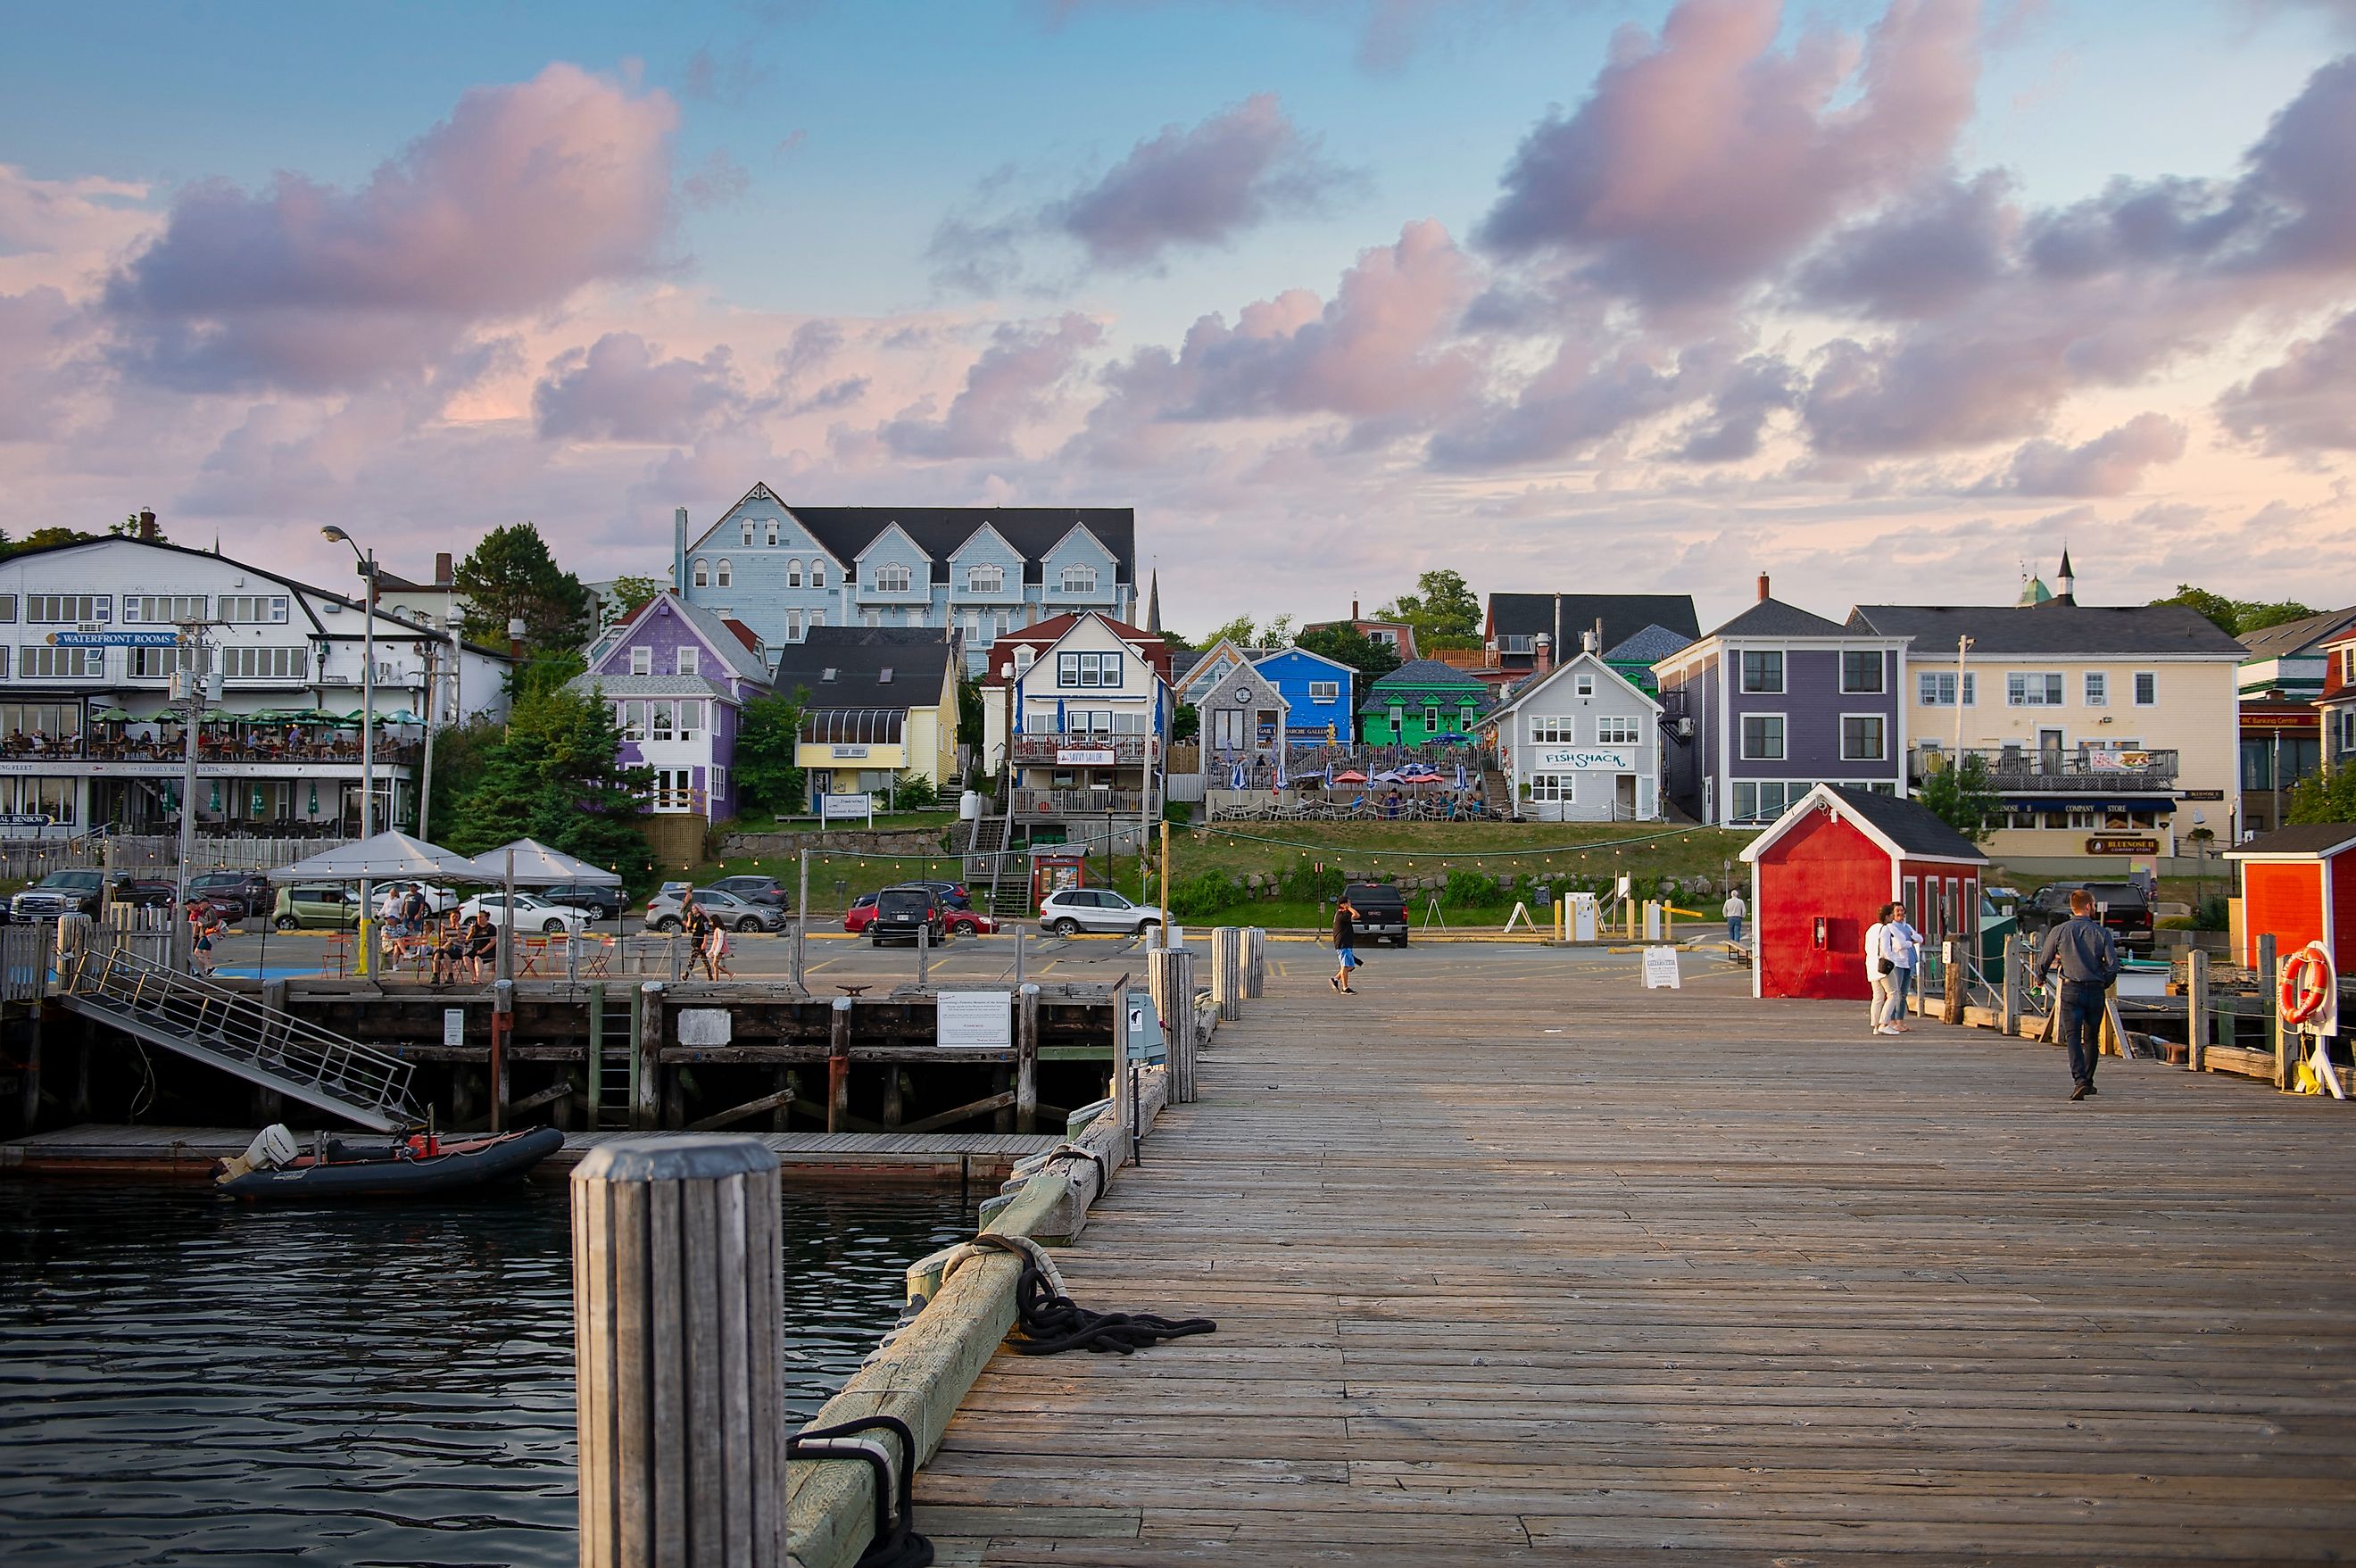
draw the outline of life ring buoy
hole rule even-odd
[[[2319,1015],[2338,985],[2329,950],[2322,941],[2316,940],[2289,958],[2285,963],[2279,987],[2280,1014],[2286,1024],[2302,1024]]]

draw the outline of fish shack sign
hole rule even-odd
[[[1531,769],[1537,772],[1558,773],[1592,771],[1621,773],[1636,771],[1635,748],[1603,746],[1598,747],[1539,745],[1531,748]]]

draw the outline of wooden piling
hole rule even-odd
[[[1239,972],[1240,930],[1237,927],[1215,928],[1212,934],[1212,988],[1218,1016],[1224,1023],[1240,1018],[1242,990]]]
[[[844,1131],[844,1119],[848,1116],[851,1032],[851,998],[842,997],[834,1000],[830,1012],[827,1127],[829,1133]]]
[[[1948,938],[1943,943],[1944,979],[1943,993],[1942,1022],[1959,1026],[1963,1021],[1967,973],[1965,943],[1958,939]]]
[[[2017,930],[2006,937],[2003,944],[2000,1032],[2008,1036],[2018,1036],[2021,1031],[2022,996],[2020,979],[2022,938]]]
[[[1168,1038],[1169,1098],[1173,1103],[1191,1102],[1194,1098],[1194,1070],[1198,1043],[1194,1007],[1195,954],[1183,950],[1164,950],[1150,956],[1149,975],[1156,1007]]]
[[[510,1094],[509,1058],[506,1047],[514,1022],[514,983],[510,978],[494,982],[489,1058],[489,1129],[494,1133],[505,1132]]]
[[[21,1127],[27,1136],[35,1132],[39,1114],[42,1070],[41,1004],[37,999],[27,1007],[27,1024],[25,1036],[24,1061],[20,1075],[21,1093]]]
[[[650,1131],[660,1125],[663,1078],[659,1057],[664,1036],[663,983],[644,982],[638,989],[637,1032],[635,1047],[634,1096],[629,1121],[634,1131]]]
[[[1040,988],[1035,983],[1023,983],[1018,989],[1017,1047],[1017,1071],[1015,1091],[1015,1130],[1024,1134],[1036,1132],[1039,1034],[1039,1004]]]
[[[1248,928],[1246,933],[1247,949],[1245,958],[1245,995],[1248,1000],[1256,1000],[1263,998],[1265,986],[1265,929],[1260,928]]]
[[[605,1047],[605,988],[602,981],[589,984],[586,993],[587,1062],[584,1127],[594,1131],[599,1125]]]
[[[922,991],[928,985],[930,951],[929,927],[920,925],[916,948],[916,981],[918,990]]]
[[[2199,1072],[2204,1069],[2210,1026],[2210,984],[2208,955],[2204,950],[2195,947],[2188,950],[2186,992],[2188,1016],[2188,1049],[2186,1065],[2190,1071]]]
[[[2286,1089],[2289,1081],[2286,1042],[2279,1016],[2277,992],[2279,982],[2276,961],[2276,939],[2271,932],[2257,937],[2255,958],[2260,996],[2264,1004],[2265,1024],[2272,1040],[2274,1056],[2274,1084],[2279,1090]]]
[[[619,1142],[593,1150],[572,1175],[580,1487],[580,1559],[584,1568],[682,1568],[691,1563],[735,1568],[782,1568],[787,1560],[785,1517],[787,1418],[784,1408],[778,1159],[758,1139],[698,1136]]]

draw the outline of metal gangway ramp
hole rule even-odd
[[[150,1043],[379,1132],[400,1132],[424,1120],[410,1097],[413,1064],[305,1022],[252,996],[117,949],[91,949],[69,960],[57,1001],[65,1007]]]

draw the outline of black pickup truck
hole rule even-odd
[[[1388,941],[1403,949],[1408,942],[1408,918],[1402,894],[1396,886],[1378,884],[1349,884],[1344,895],[1356,912],[1351,927],[1356,940],[1371,944]]]
[[[2110,930],[2122,953],[2149,953],[2157,942],[2152,906],[2140,886],[2132,882],[2055,882],[2040,888],[2029,901],[2017,907],[2018,929],[2031,940],[2040,941],[2046,930],[2071,918],[2070,895],[2082,887],[2094,897],[2102,923]]]

